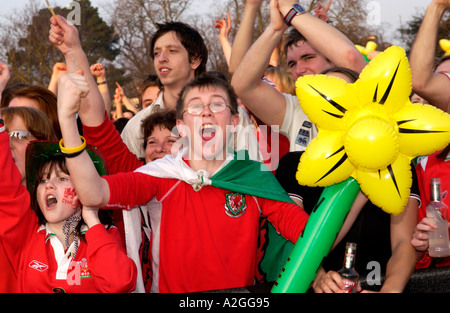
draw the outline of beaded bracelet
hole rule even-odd
[[[82,153],[86,147],[86,141],[84,137],[82,136],[80,136],[83,142],[80,146],[73,148],[65,148],[63,145],[63,139],[60,140],[59,145],[62,153],[64,153],[65,157],[70,158],[76,157]]]

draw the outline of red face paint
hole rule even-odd
[[[72,204],[73,200],[76,195],[76,193],[74,189],[72,188],[65,188],[64,191],[63,200],[62,198],[62,203],[67,204]]]

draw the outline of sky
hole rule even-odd
[[[399,44],[395,39],[395,31],[400,25],[400,20],[404,23],[410,19],[414,15],[418,12],[424,12],[431,0],[366,0],[368,3],[368,12],[374,12],[374,18],[379,17],[379,23],[385,30],[385,40],[395,44]],[[14,9],[22,9],[30,0],[16,0],[12,1],[6,0],[2,0],[2,11],[1,15],[6,15],[13,13]],[[212,8],[213,0],[193,0],[192,10],[201,13],[205,13]],[[54,6],[68,7],[72,0],[49,0],[50,4]],[[99,7],[99,11],[102,16],[102,7],[113,0],[91,0],[92,5]],[[42,6],[46,7],[45,0],[37,0],[42,2]],[[379,11],[379,15],[375,14]]]

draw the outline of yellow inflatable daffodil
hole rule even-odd
[[[319,130],[318,136],[309,145],[300,160],[296,177],[300,184],[310,186],[328,186],[345,180],[351,176],[356,179],[365,195],[376,205],[388,213],[400,214],[408,201],[412,182],[411,159],[417,156],[430,154],[445,147],[450,141],[450,115],[430,105],[412,104],[409,99],[412,90],[409,63],[404,50],[400,47],[392,46],[375,57],[364,69],[356,83],[350,84],[339,78],[331,76],[319,75],[300,77],[296,83],[296,93],[303,110]]]
[[[440,47],[445,51],[445,55],[450,55],[450,40],[446,39],[441,39],[439,42]]]
[[[377,46],[377,44],[373,41],[368,41],[365,47],[364,47],[360,45],[355,45],[359,52],[365,56],[368,56],[369,53],[376,50]]]

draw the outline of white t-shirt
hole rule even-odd
[[[141,124],[144,119],[156,111],[160,109],[164,109],[163,92],[160,92],[158,98],[150,105],[146,108],[140,111],[128,121],[121,134],[122,139],[127,146],[130,151],[136,155],[139,159],[144,159],[145,153],[143,146],[144,141],[143,134],[141,128]]]
[[[290,143],[290,151],[304,151],[313,138],[317,136],[318,131],[316,126],[312,123],[304,112],[299,104],[299,100],[296,96],[288,94],[284,94],[286,101],[286,111],[283,122],[280,131],[283,134],[289,139]]]

